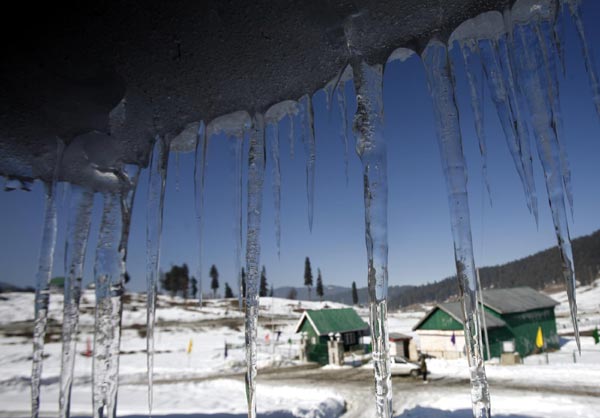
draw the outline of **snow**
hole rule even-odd
[[[242,374],[246,371],[242,313],[238,311],[237,300],[207,300],[201,308],[196,302],[160,295],[158,299],[155,366],[154,415],[213,417],[239,417],[247,415]],[[258,363],[257,402],[259,416],[282,417],[339,417],[346,406],[345,418],[372,417],[372,370],[343,366],[315,369],[316,378],[305,380],[294,378],[294,371],[304,367],[297,359],[299,340],[293,330],[304,309],[339,308],[346,305],[324,301],[298,301],[268,297],[260,299],[257,359]],[[560,350],[549,354],[547,365],[544,355],[528,356],[522,365],[504,366],[492,361],[485,364],[490,384],[493,416],[503,418],[595,418],[600,407],[600,345],[595,345],[591,337],[582,337],[582,355],[573,364],[573,352],[577,349],[573,338],[563,335]],[[29,379],[31,371],[31,343],[25,323],[33,320],[33,293],[4,293],[0,302],[0,404],[0,417],[29,416]],[[426,385],[410,378],[394,378],[394,410],[396,418],[463,418],[472,417],[466,360],[429,359],[430,383]],[[127,293],[124,313],[118,411],[121,416],[147,416],[146,403],[145,296]],[[81,323],[73,387],[73,416],[90,415],[92,359],[81,355],[92,336],[94,293],[88,289],[82,294]],[[54,337],[46,344],[41,396],[41,416],[55,416],[58,409],[61,343]],[[600,320],[600,280],[591,285],[578,287],[577,299],[582,330],[591,330]],[[416,310],[391,312],[388,319],[390,331],[415,336],[412,329],[430,307],[423,306]],[[62,320],[62,295],[51,293],[49,314],[50,334],[58,335],[51,329]],[[569,324],[569,309],[565,291],[549,295],[561,303],[556,308],[559,327]],[[344,381],[344,373],[363,372],[364,380],[354,383]],[[356,308],[359,315],[368,321],[368,309]],[[185,353],[191,338],[193,343],[192,353]],[[274,329],[282,332],[276,345]],[[228,357],[224,358],[225,341],[228,345]],[[284,377],[279,380],[269,379],[270,375]],[[327,380],[324,374],[333,374],[333,380]]]

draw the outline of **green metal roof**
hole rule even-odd
[[[501,314],[525,312],[532,310],[539,309],[552,308],[559,303],[551,298],[529,287],[515,287],[517,288],[499,289],[491,289],[483,291],[483,301],[484,305]]]
[[[345,308],[341,309],[305,310],[296,328],[296,332],[299,332],[303,322],[308,319],[318,336],[327,335],[330,333],[341,333],[353,331],[358,331],[368,329],[368,324],[361,319],[354,309],[350,308]]]
[[[447,302],[449,303],[438,304],[421,319],[413,328],[413,330],[420,329],[422,326],[433,314],[438,309],[444,312],[448,315],[456,320],[462,327],[463,321],[463,316],[461,304],[460,302]],[[504,327],[506,324],[503,320],[494,316],[487,312],[485,312],[485,324],[488,329]],[[483,328],[483,322],[479,325]]]

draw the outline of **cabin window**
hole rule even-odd
[[[355,345],[356,343],[356,337],[355,333],[347,333],[343,335],[344,344],[347,345]]]
[[[315,345],[316,343],[316,337],[314,336],[312,337],[311,338],[311,344]]]

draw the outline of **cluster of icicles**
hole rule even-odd
[[[482,117],[482,100],[477,75],[483,72],[525,193],[527,205],[537,221],[537,200],[533,175],[529,128],[541,160],[568,293],[575,336],[579,345],[575,297],[575,280],[565,199],[572,208],[570,174],[564,149],[557,73],[564,68],[562,29],[563,9],[567,7],[579,34],[596,108],[600,117],[600,88],[585,36],[577,0],[548,1],[521,0],[503,13],[489,12],[463,24],[452,36],[450,45],[458,46],[464,60],[484,169],[486,148]],[[294,122],[301,121],[306,155],[306,180],[309,228],[312,229],[316,148],[311,96],[305,95],[297,101],[284,101],[263,114],[250,115],[242,111],[214,120],[206,126],[202,121],[185,130],[196,135],[195,201],[201,257],[204,178],[209,138],[220,132],[233,139],[236,182],[234,190],[236,244],[233,252],[236,271],[240,272],[242,244],[242,186],[243,138],[249,138],[247,200],[246,265],[247,277],[245,307],[246,358],[247,362],[246,387],[249,417],[256,417],[256,351],[261,211],[267,148],[271,152],[277,245],[279,251],[281,186],[278,121],[288,116],[290,123],[290,150],[294,154]],[[388,354],[387,307],[387,170],[386,141],[383,131],[382,65],[369,65],[352,46],[352,21],[346,29],[351,64],[325,88],[329,107],[335,94],[341,115],[347,174],[347,114],[344,84],[353,76],[357,105],[354,121],[356,149],[363,166],[366,239],[375,384],[376,412],[378,417],[392,417],[392,392]],[[464,316],[465,335],[472,386],[473,416],[490,417],[490,401],[483,360],[478,308],[478,293],[471,235],[466,172],[455,92],[453,69],[446,43],[433,38],[421,55],[434,108],[439,146],[448,194],[458,280]],[[93,353],[93,417],[116,417],[122,301],[131,211],[140,168],[126,165],[115,171],[122,186],[119,192],[106,194],[94,265],[96,304]],[[74,365],[83,265],[90,228],[94,193],[84,188],[72,185],[66,243],[62,366],[60,380],[59,417],[68,417]],[[147,341],[148,397],[150,413],[152,408],[153,340],[164,198],[170,142],[157,136],[150,163],[147,210]],[[32,417],[38,417],[44,338],[48,311],[49,285],[57,232],[56,182],[60,157],[53,182],[46,185],[45,219],[36,290],[32,380]],[[399,49],[390,59],[405,59],[413,52]],[[59,158],[64,146],[58,145]]]

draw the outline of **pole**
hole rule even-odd
[[[477,268],[476,273],[477,283],[478,289],[481,314],[482,321],[483,323],[485,342],[487,357],[488,361],[491,359],[489,343],[486,321],[484,305],[483,296],[483,291],[481,285],[480,279],[479,268]]]

